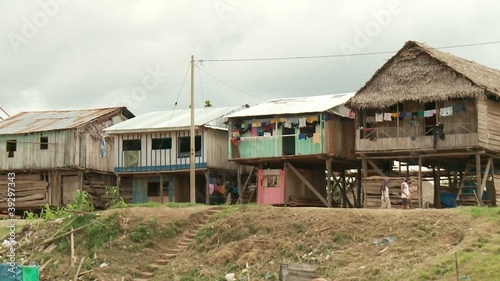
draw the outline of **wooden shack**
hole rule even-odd
[[[354,121],[348,109],[342,104],[354,94],[337,94],[333,95],[273,99],[227,116],[230,128],[229,137],[229,160],[240,165],[255,167],[254,181],[240,179],[241,193],[245,191],[247,181],[256,182],[257,204],[331,206],[341,202],[352,205],[357,203],[347,201],[345,180],[346,170],[359,168],[354,153],[354,140],[355,132]],[[332,200],[334,191],[338,185],[343,197],[339,201]]]
[[[0,173],[2,177],[0,181],[1,186],[7,186],[8,180],[7,174],[15,175],[12,180],[15,191],[15,210],[21,212],[28,209],[38,209],[47,203],[52,206],[71,203],[77,190],[84,190],[93,195],[94,203],[97,207],[105,207],[101,197],[106,191],[105,187],[114,185],[115,181],[113,170],[113,139],[103,136],[103,129],[135,116],[124,107],[94,109],[53,111],[24,112],[20,113],[0,122]],[[7,188],[0,190],[0,209],[5,210],[7,206]]]
[[[495,204],[494,175],[494,166],[499,166],[500,152],[500,71],[444,52],[415,41],[409,41],[372,76],[366,83],[346,104],[356,113],[356,153],[362,162],[365,185],[364,194],[364,203],[366,207],[380,207],[380,180],[373,182],[369,177],[374,174],[383,177],[391,177],[400,182],[402,176],[416,176],[415,187],[419,196],[415,198],[422,206],[421,193],[422,180],[434,181],[435,191],[435,199],[434,206],[440,207],[442,192],[452,193],[458,204]],[[420,168],[412,174],[409,170],[396,172],[393,168],[395,161],[407,166],[416,165]],[[393,203],[399,203],[397,192]]]
[[[133,188],[133,203],[158,202],[162,203],[175,202],[190,202],[190,138],[191,114],[190,109],[179,109],[170,111],[151,112],[106,129],[106,134],[114,136],[115,146],[114,172],[118,175],[120,189]],[[223,121],[223,116],[241,109],[243,107],[207,107],[194,110],[195,144],[195,164],[196,202],[210,204],[225,203],[225,194],[222,190],[228,188],[236,174],[236,164],[228,162],[228,152],[227,126]]]

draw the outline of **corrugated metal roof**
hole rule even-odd
[[[341,94],[336,94],[315,96],[288,98],[272,99],[265,102],[226,116],[226,118],[262,116],[272,116],[293,114],[314,113],[324,112],[329,110],[344,103],[352,97],[355,93],[343,93]]]
[[[78,127],[100,117],[116,111],[123,110],[127,111],[127,115],[129,114],[133,116],[125,107],[114,107],[110,108],[89,109],[81,110],[46,111],[22,112],[0,122],[0,135],[17,134],[68,129]]]
[[[191,109],[180,109],[182,110],[166,111],[157,111],[138,116],[107,128],[105,131],[110,134],[114,134],[138,132],[163,131],[182,130],[190,127],[191,123]],[[223,124],[223,116],[242,109],[242,107],[207,107],[200,109],[194,109],[194,125],[198,126],[217,127],[215,128],[228,127]]]

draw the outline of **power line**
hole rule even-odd
[[[219,79],[211,74],[207,72],[203,69],[197,65],[195,66],[206,74],[210,76],[221,83],[237,91],[247,95],[258,99],[262,100],[266,101],[264,100],[267,100],[262,98],[251,94],[238,89],[231,85]]]
[[[234,62],[257,61],[265,61],[288,60],[311,59],[332,58],[345,57],[368,56],[372,55],[393,54],[398,51],[383,51],[381,52],[372,52],[352,54],[335,54],[327,55],[305,56],[279,57],[257,58],[252,58],[230,59],[213,59],[197,60],[201,63],[206,62]],[[490,41],[492,42],[487,42],[466,44],[446,46],[437,47],[433,49],[444,49],[465,47],[485,45],[500,44],[500,41]]]
[[[169,125],[171,120],[172,120],[173,115],[178,103],[180,95],[182,91],[182,89],[186,80],[187,76],[188,73],[191,65],[191,63],[188,63],[188,66],[186,70],[184,78],[182,83],[176,100],[174,106],[167,126]]]

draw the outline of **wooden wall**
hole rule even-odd
[[[290,196],[308,199],[318,199],[314,193],[287,167],[285,170],[285,204],[289,204]],[[302,169],[298,171],[302,173],[302,174],[315,188],[322,196],[326,198],[326,176],[324,170],[306,170]]]
[[[355,151],[355,123],[353,119],[343,118],[336,116],[331,120],[325,121],[324,129],[325,147],[325,152],[329,154],[347,158],[351,159],[355,159],[354,149]]]
[[[0,136],[0,169],[7,172],[18,170],[35,170],[52,168],[75,167],[75,160],[76,150],[74,134],[72,130],[64,130],[62,131],[40,132],[21,135],[4,135]],[[8,139],[17,141],[14,157],[8,157],[6,147]],[[48,137],[48,149],[40,149],[40,137]]]
[[[381,205],[381,193],[380,188],[383,181],[385,177],[377,176],[371,176],[363,179],[363,185],[365,197],[365,208],[379,208]],[[401,208],[401,185],[404,180],[404,177],[388,177],[389,181],[388,188],[389,186],[390,199],[392,208]],[[419,195],[418,178],[411,178],[412,206],[415,208],[419,206]]]
[[[114,163],[115,167],[128,167],[125,159],[129,153],[135,154],[134,157],[137,156],[137,165],[132,167],[144,167],[143,171],[164,170],[173,170],[189,168],[190,162],[190,157],[178,157],[178,137],[189,137],[189,130],[181,131],[156,132],[148,133],[115,135],[114,141],[115,159]],[[201,152],[201,156],[195,156],[196,163],[207,163],[207,149],[213,147],[224,147],[223,153],[227,155],[227,132],[225,132],[223,139],[216,139],[221,136],[215,133],[209,134],[204,130],[196,130],[196,135],[202,137]],[[171,149],[159,149],[153,150],[151,146],[153,138],[171,138]],[[123,151],[123,140],[131,140],[134,139],[141,139],[141,151]],[[213,142],[223,142],[223,144],[215,144],[209,145]],[[217,161],[223,159],[218,157]]]
[[[47,203],[49,203],[48,188],[48,182],[45,180],[43,175],[37,174],[26,174],[16,173],[13,182],[12,190],[15,195],[15,208],[17,213],[27,209],[37,209]],[[9,191],[7,187],[9,182],[8,179],[7,174],[1,174],[0,183],[1,188],[0,191],[0,210],[5,211],[8,209],[8,193]]]
[[[477,108],[478,106],[478,123],[479,145],[487,149],[500,152],[500,102],[482,98],[478,100]]]
[[[209,168],[216,169],[237,171],[237,167],[235,163],[228,161],[229,152],[228,151],[228,131],[226,130],[208,129],[210,130],[206,130],[204,135],[206,139],[205,146],[207,167]]]
[[[106,145],[106,153],[105,157],[101,157],[100,150],[100,143],[101,139],[93,136],[87,133],[82,133],[75,130],[62,130],[60,131],[40,132],[21,135],[6,135],[0,136],[0,166],[2,171],[27,170],[36,170],[54,168],[60,168],[77,167],[94,170],[108,172],[112,172],[114,167],[113,158],[113,142],[112,138],[108,138]],[[13,157],[7,157],[6,144],[8,140],[16,140],[16,150]],[[40,137],[48,137],[48,149],[41,149]]]

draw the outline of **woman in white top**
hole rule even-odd
[[[389,191],[388,184],[389,180],[385,178],[381,186],[381,205],[380,209],[389,208],[391,208],[391,204],[389,196]]]
[[[401,185],[401,190],[402,208],[405,209],[409,209],[410,199],[409,179],[408,177],[407,177]]]

